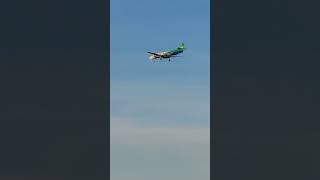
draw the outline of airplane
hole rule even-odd
[[[182,53],[186,48],[184,47],[184,43],[181,43],[181,44],[177,49],[169,51],[163,52],[153,53],[155,52],[147,52],[152,55],[149,58],[149,59],[154,61],[154,63],[156,59],[161,59],[159,60],[165,59],[169,59],[169,63],[171,60],[171,58],[178,57],[182,57],[180,56],[175,56],[178,54]]]

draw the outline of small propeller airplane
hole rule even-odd
[[[161,59],[159,60],[165,59],[169,59],[169,63],[171,60],[171,58],[180,57],[182,56],[175,56],[178,54],[182,53],[186,48],[184,47],[184,43],[181,43],[181,44],[177,49],[169,51],[163,52],[153,53],[155,52],[147,52],[152,55],[149,58],[149,59],[154,61],[154,63],[156,59]]]

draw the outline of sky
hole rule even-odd
[[[161,179],[184,179],[188,180],[201,179],[209,179],[210,151],[209,147],[210,89],[210,52],[210,13],[209,0],[192,1],[172,0],[157,1],[153,0],[141,0],[137,1],[123,0],[111,0],[110,39],[110,59],[111,82],[110,93],[111,117],[111,155],[111,180],[122,180],[130,178],[134,180]],[[169,61],[152,63],[148,58],[147,51],[155,52],[176,49],[184,41],[186,50],[181,57]]]

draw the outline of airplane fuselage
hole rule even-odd
[[[156,53],[152,52],[148,52],[149,54],[153,54],[149,57],[150,60],[161,59],[159,60],[164,59],[169,59],[169,62],[171,57],[177,57],[176,55],[181,53],[185,50],[184,45],[184,43],[182,43],[179,47],[173,50],[164,52],[160,52]]]
[[[181,49],[175,49],[177,50],[173,50],[168,52],[170,55],[170,56],[179,54],[183,52],[183,50]]]
[[[161,57],[161,58],[165,58],[166,59],[171,57],[172,56],[182,53],[184,51],[181,49],[175,49],[177,50],[172,50],[172,51],[157,53],[162,56]],[[155,59],[160,58],[155,56],[155,55],[150,56],[150,59]]]

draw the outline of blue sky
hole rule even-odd
[[[209,121],[210,113],[209,109],[210,101],[209,73],[210,55],[209,51],[210,45],[210,17],[209,0],[190,1],[174,0],[140,0],[136,1],[126,0],[111,0],[111,67],[111,149],[111,180],[137,179],[141,180],[154,179],[209,179]],[[164,51],[174,49],[179,46],[183,41],[187,49],[180,58],[173,59],[172,63],[166,62],[151,63],[148,57],[147,51]]]

